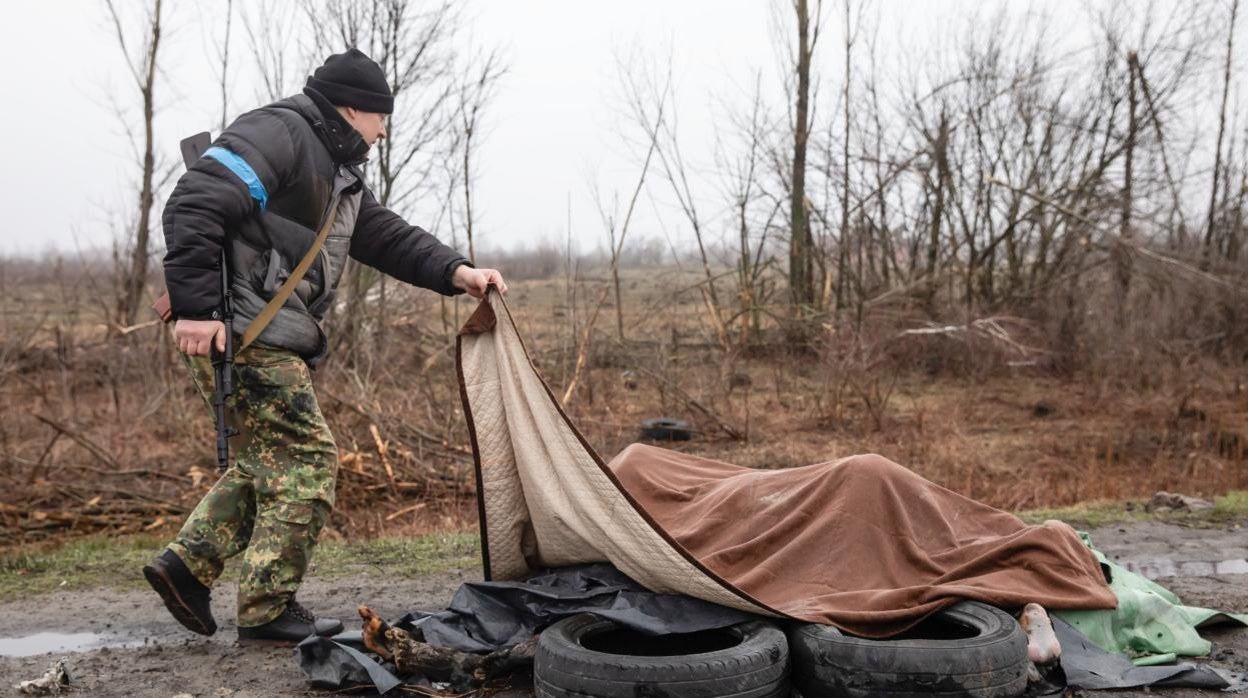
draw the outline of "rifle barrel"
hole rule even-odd
[[[214,372],[214,385],[213,404],[216,424],[217,456],[218,470],[223,472],[229,468],[229,438],[238,432],[226,423],[226,399],[233,393],[232,380],[232,369],[234,360],[232,324],[233,320],[231,280],[228,249],[223,242],[221,262],[221,287],[222,319],[224,326],[224,351],[217,352],[214,341],[211,349]]]

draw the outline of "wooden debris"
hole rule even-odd
[[[97,444],[81,433],[48,417],[38,414],[34,414],[36,419],[53,428],[58,432],[67,436],[86,450],[99,460],[111,470],[115,471],[120,469],[120,465],[114,457]]]
[[[387,661],[391,661],[393,657],[385,640],[385,632],[391,628],[388,624],[367,606],[361,604],[357,610],[363,621],[362,635],[364,644],[367,649]]]
[[[385,517],[385,521],[389,522],[406,514],[411,513],[424,508],[427,506],[427,502],[421,502],[401,509]]]
[[[396,491],[395,484],[396,480],[394,470],[390,460],[388,451],[387,444],[382,438],[379,430],[376,424],[369,424],[369,430],[374,440],[378,454],[381,460],[387,476],[392,491]]]
[[[363,641],[366,648],[384,659],[394,662],[397,672],[402,676],[419,675],[431,681],[449,683],[455,691],[463,692],[479,687],[487,682],[502,678],[518,670],[532,668],[537,646],[536,636],[514,646],[484,655],[464,652],[434,646],[424,642],[422,635],[391,626],[364,604],[357,609],[363,621]]]

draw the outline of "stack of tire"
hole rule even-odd
[[[555,623],[542,633],[535,662],[535,687],[538,698],[698,698],[871,697],[966,696],[976,698],[1004,698],[1023,695],[1027,684],[1027,639],[1014,617],[999,609],[965,600],[933,616],[902,636],[887,640],[868,640],[847,635],[830,626],[794,623],[786,632],[773,622],[753,621],[724,629],[683,635],[647,636],[591,614],[580,615]]]

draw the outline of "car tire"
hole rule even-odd
[[[788,649],[785,635],[776,625],[762,621],[753,621],[717,630],[680,635],[648,636],[592,614],[583,614],[559,621],[540,633],[534,671],[536,696],[540,698],[716,698],[788,698],[790,694]]]
[[[641,426],[641,435],[644,439],[660,441],[683,441],[692,439],[692,431],[688,422],[679,419],[661,417],[657,418],[649,418],[642,421]]]
[[[937,613],[896,639],[870,640],[847,635],[832,626],[813,624],[794,625],[788,634],[792,655],[794,684],[804,695],[855,698],[871,696],[906,698],[925,696],[965,696],[979,698],[1001,698],[1023,695],[1027,685],[1027,637],[1018,622],[1006,612],[979,602],[963,601]]]

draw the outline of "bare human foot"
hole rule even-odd
[[[1057,660],[1061,654],[1061,648],[1049,617],[1045,609],[1036,603],[1029,603],[1024,608],[1019,620],[1028,638],[1028,657],[1034,664],[1043,665]]]

